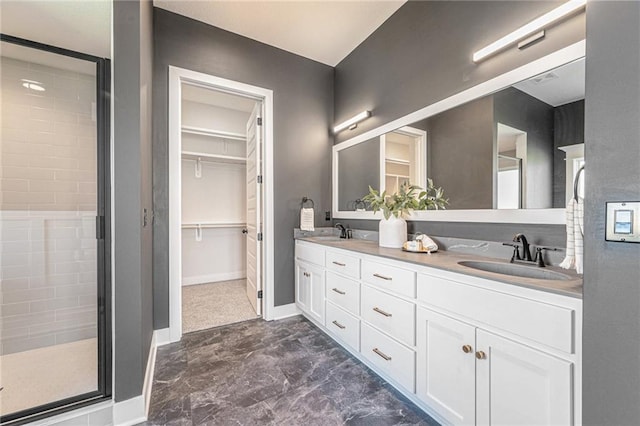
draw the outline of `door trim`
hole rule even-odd
[[[168,165],[169,173],[169,207],[168,211],[169,233],[169,325],[171,342],[179,341],[182,336],[181,253],[181,133],[180,128],[181,106],[181,83],[185,82],[262,101],[263,133],[263,204],[263,236],[262,254],[263,262],[262,269],[264,296],[262,300],[263,318],[267,320],[274,320],[274,268],[273,165],[273,131],[274,115],[272,90],[169,65],[169,123]]]

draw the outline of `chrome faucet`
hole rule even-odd
[[[340,229],[340,237],[341,239],[345,239],[348,237],[347,232],[347,231],[344,226],[340,223],[337,223],[336,222],[335,227]]]

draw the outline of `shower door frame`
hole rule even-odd
[[[82,407],[111,399],[112,391],[112,326],[111,322],[112,302],[111,279],[111,181],[110,105],[111,81],[110,60],[92,55],[0,33],[0,41],[14,44],[25,47],[95,63],[96,67],[96,97],[97,191],[96,228],[97,250],[97,340],[98,348],[97,377],[98,389],[93,391],[23,410],[0,417],[0,424],[4,426],[21,424],[56,415]]]

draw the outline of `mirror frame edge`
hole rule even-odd
[[[380,216],[375,216],[373,212],[338,211],[338,153],[345,149],[405,126],[490,94],[519,82],[586,56],[586,40],[579,41],[491,79],[413,112],[333,146],[332,151],[332,217],[338,219],[378,220]],[[505,223],[550,224],[564,225],[566,221],[565,208],[550,208],[548,209],[523,209],[503,210],[491,209],[414,211],[408,220],[415,221]]]

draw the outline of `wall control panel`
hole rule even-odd
[[[640,243],[640,202],[606,202],[606,233],[605,240],[610,241]]]

